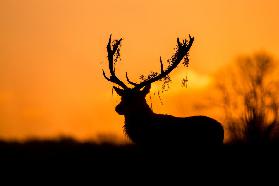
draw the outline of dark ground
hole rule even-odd
[[[275,144],[269,145],[241,145],[237,144],[231,145],[227,144],[220,146],[209,146],[205,147],[199,146],[181,146],[173,148],[155,148],[157,147],[142,148],[132,144],[118,144],[107,142],[79,142],[69,138],[53,140],[30,140],[25,142],[7,141],[0,141],[0,155],[1,161],[11,160],[15,162],[28,161],[35,162],[54,161],[67,162],[67,161],[103,163],[116,163],[118,162],[124,165],[128,163],[137,161],[160,160],[167,162],[175,160],[188,161],[187,157],[192,159],[190,160],[205,161],[208,159],[218,161],[232,161],[234,160],[251,162],[255,159],[268,161],[268,159],[279,159],[279,145]]]
[[[73,175],[85,171],[92,176],[102,175],[120,175],[124,180],[129,175],[134,175],[139,179],[148,175],[150,176],[158,174],[162,177],[168,177],[170,173],[178,172],[189,178],[189,173],[200,175],[228,175],[233,176],[242,175],[247,178],[247,174],[253,172],[255,176],[264,172],[279,169],[279,154],[277,145],[264,145],[260,146],[244,145],[225,145],[217,147],[179,147],[175,149],[169,149],[141,148],[131,144],[122,144],[122,145],[110,143],[79,142],[69,139],[62,139],[60,140],[34,140],[23,143],[15,142],[0,142],[0,158],[1,170],[12,174],[17,173],[39,174],[44,170],[50,170],[48,174],[54,174],[58,175],[62,174]],[[46,174],[42,172],[41,176]]]

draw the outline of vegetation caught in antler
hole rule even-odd
[[[126,78],[129,83],[135,86],[135,88],[139,88],[137,89],[143,88],[143,87],[156,81],[161,81],[163,82],[162,89],[165,90],[169,85],[170,81],[171,83],[171,79],[169,75],[179,64],[182,60],[183,60],[182,64],[187,67],[188,67],[189,63],[189,50],[191,47],[194,40],[194,37],[189,36],[190,40],[189,41],[185,39],[181,43],[178,37],[177,40],[177,46],[176,46],[174,55],[168,60],[167,59],[168,67],[164,70],[164,66],[161,56],[160,59],[160,65],[161,69],[160,73],[152,71],[148,76],[141,75],[140,78],[141,82],[139,83],[135,83],[131,81],[130,80],[127,75],[127,72],[126,74]],[[184,79],[184,83],[188,81],[187,80],[185,81]]]
[[[122,38],[118,40],[111,41],[111,34],[107,45],[107,50],[108,56],[107,56],[109,64],[110,77],[106,76],[106,75],[103,69],[103,74],[104,76],[107,80],[116,84],[124,89],[133,89],[140,90],[140,89],[157,81],[161,81],[163,82],[162,87],[163,91],[170,86],[169,85],[170,81],[171,83],[171,79],[169,75],[179,64],[182,60],[183,60],[182,64],[187,67],[188,67],[189,61],[189,53],[188,53],[193,43],[194,39],[194,37],[189,36],[189,41],[185,39],[181,42],[178,37],[177,40],[177,46],[176,46],[174,55],[168,60],[167,61],[168,65],[166,69],[164,69],[164,65],[161,56],[160,59],[160,73],[152,71],[149,75],[146,76],[142,75],[140,77],[141,82],[139,83],[134,82],[129,79],[127,72],[126,73],[126,79],[129,84],[135,87],[129,88],[125,83],[118,78],[115,73],[115,66],[120,57],[120,49]],[[184,83],[187,82],[184,79]]]
[[[107,77],[104,70],[103,71],[103,76],[109,81],[118,85],[124,89],[128,89],[128,87],[116,76],[115,71],[115,65],[118,60],[120,56],[120,49],[122,38],[118,40],[114,40],[112,44],[111,43],[111,34],[107,45],[107,52],[108,56],[107,56],[109,64],[110,77]],[[114,57],[115,55],[115,59]]]

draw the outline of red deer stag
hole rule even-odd
[[[134,143],[145,146],[153,145],[160,146],[170,145],[168,146],[186,144],[191,145],[195,144],[204,145],[217,145],[223,143],[224,133],[222,125],[215,120],[206,116],[194,116],[181,118],[168,115],[158,114],[154,113],[147,103],[145,97],[150,92],[151,84],[166,77],[176,68],[183,58],[188,56],[188,52],[192,45],[194,40],[190,35],[190,41],[184,40],[181,43],[178,37],[177,40],[177,49],[171,60],[170,64],[165,70],[161,59],[160,57],[161,68],[161,72],[146,79],[139,83],[132,82],[128,77],[127,72],[126,75],[127,82],[134,87],[130,88],[115,75],[115,63],[119,55],[119,48],[122,38],[111,43],[111,35],[107,45],[107,50],[110,76],[108,78],[103,69],[103,74],[105,79],[119,86],[120,88],[113,86],[114,89],[121,98],[121,102],[117,105],[115,109],[118,114],[125,116],[125,121],[124,128],[125,132]]]

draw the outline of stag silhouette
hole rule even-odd
[[[223,143],[224,133],[222,125],[215,120],[206,116],[193,116],[181,118],[168,115],[158,114],[154,113],[147,103],[145,97],[150,92],[151,84],[166,77],[175,69],[186,55],[186,58],[195,38],[189,35],[189,42],[186,39],[181,42],[177,37],[177,48],[175,53],[172,58],[170,65],[164,70],[162,59],[160,57],[161,68],[161,72],[151,76],[139,83],[136,83],[130,80],[126,71],[126,79],[132,88],[128,87],[125,83],[118,78],[115,73],[115,63],[120,54],[119,49],[122,39],[111,41],[111,34],[107,46],[107,54],[110,76],[107,76],[103,69],[103,74],[105,79],[119,86],[118,87],[114,86],[112,87],[121,98],[121,102],[117,105],[115,109],[117,113],[125,117],[124,131],[135,144],[146,146],[153,145],[151,146],[182,145],[186,144],[191,145],[195,144],[204,145],[217,145]]]

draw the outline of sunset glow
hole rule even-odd
[[[95,139],[101,134],[124,138],[122,126],[124,121],[123,117],[118,115],[114,110],[120,99],[117,95],[112,93],[112,84],[107,82],[102,75],[102,68],[107,69],[106,46],[110,33],[114,39],[124,38],[121,48],[121,61],[117,65],[116,70],[120,77],[125,79],[125,71],[129,73],[130,78],[136,81],[141,74],[147,74],[151,71],[160,71],[159,56],[165,61],[173,54],[177,37],[187,38],[189,33],[196,38],[190,52],[190,63],[188,68],[179,67],[171,75],[173,81],[169,90],[161,95],[161,101],[154,94],[160,87],[156,84],[152,85],[151,99],[147,99],[155,112],[179,116],[200,115],[210,115],[221,121],[223,116],[212,111],[205,112],[194,108],[210,90],[213,80],[214,73],[227,64],[233,62],[240,54],[250,54],[263,49],[278,58],[279,40],[279,23],[278,0],[237,0],[233,1],[225,0],[178,0],[170,1],[164,0],[142,1],[121,0],[117,1],[77,0],[11,0],[7,1],[1,0],[0,5],[0,138],[9,139],[24,139],[32,137],[47,138],[59,136],[70,136],[80,140]],[[181,86],[181,81],[187,75],[188,81],[187,88]]]

